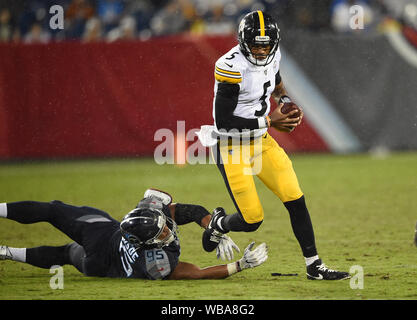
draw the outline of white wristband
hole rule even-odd
[[[238,272],[237,263],[235,262],[234,262],[227,264],[227,266],[228,274],[231,275]]]
[[[259,117],[258,119],[258,123],[259,129],[268,128],[268,124],[266,118],[267,117]]]

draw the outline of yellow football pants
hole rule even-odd
[[[277,195],[282,202],[292,201],[300,198],[303,194],[301,190],[295,173],[293,169],[292,163],[286,153],[267,132],[263,137],[257,138],[250,141],[221,141],[211,150],[217,154],[212,154],[215,158],[218,167],[224,179],[226,185],[237,210],[241,213],[247,223],[254,223],[262,221],[264,217],[263,209],[255,186],[254,175],[258,177],[271,191]]]

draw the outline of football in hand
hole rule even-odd
[[[296,118],[300,116],[301,115],[301,111],[300,109],[295,103],[291,102],[285,102],[281,108],[281,113],[286,114],[294,110],[295,110],[299,111],[294,114],[295,115],[290,116],[290,118]]]

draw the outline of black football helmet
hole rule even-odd
[[[239,24],[238,35],[238,40],[240,48],[245,57],[254,65],[263,66],[268,65],[273,59],[277,51],[280,40],[280,30],[276,22],[270,15],[260,11],[254,11],[245,15]],[[255,45],[270,46],[270,51],[266,58],[261,60],[254,57],[251,52],[251,47]]]
[[[153,208],[135,208],[124,217],[120,224],[121,235],[132,245],[137,248],[144,248],[148,249],[153,248],[161,248],[168,245],[176,239],[177,239],[177,225],[172,219],[168,217],[160,210]],[[162,239],[158,239],[164,230],[165,226],[167,226],[170,232]]]

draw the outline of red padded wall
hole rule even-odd
[[[154,134],[160,127],[175,131],[179,120],[184,120],[188,130],[212,123],[213,73],[214,61],[236,43],[234,37],[173,37],[140,42],[98,43],[87,44],[76,42],[66,42],[43,45],[0,44],[0,159],[150,156],[160,141],[154,141]],[[281,138],[280,144],[292,151],[325,151],[327,147],[307,122],[291,134]]]

